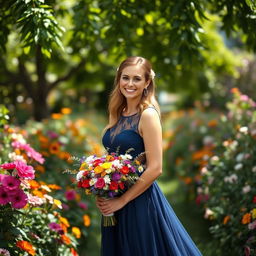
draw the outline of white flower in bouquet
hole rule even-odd
[[[94,155],[90,155],[92,156],[88,156],[85,160],[85,162],[89,164],[94,161],[94,159],[97,157]]]
[[[78,181],[81,180],[81,179],[83,176],[84,171],[79,171],[76,176],[76,180]]]
[[[122,163],[118,160],[117,159],[113,161],[112,164],[113,166],[119,169],[121,169],[123,167]]]
[[[131,160],[132,158],[133,157],[129,154],[122,155],[121,153],[120,157],[124,160]]]
[[[111,169],[107,169],[104,171],[108,174],[109,174],[113,171]]]
[[[97,180],[98,179],[94,178],[92,179],[91,179],[89,183],[91,185],[89,186],[93,186],[97,181]]]
[[[144,169],[141,165],[140,167],[139,165],[138,170],[140,173],[143,172]]]
[[[109,185],[106,184],[103,188],[103,190],[108,190],[109,189]]]
[[[111,179],[110,179],[109,175],[106,175],[104,178],[104,180],[106,184],[110,184],[111,183]]]

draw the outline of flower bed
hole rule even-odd
[[[7,109],[1,108],[1,134],[0,145],[1,149],[0,158],[0,219],[1,223],[0,234],[0,249],[5,253],[4,249],[9,251],[11,255],[66,255],[77,255],[78,242],[83,245],[78,247],[84,251],[91,226],[96,224],[96,220],[90,219],[96,212],[94,202],[85,198],[82,193],[77,193],[72,184],[73,180],[69,174],[74,167],[74,159],[87,154],[100,153],[101,149],[94,138],[97,133],[97,129],[84,120],[79,119],[73,120],[68,116],[66,110],[57,116],[53,115],[51,120],[46,120],[42,123],[28,122],[24,129],[8,125]]]

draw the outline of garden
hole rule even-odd
[[[247,0],[189,1],[114,1],[80,1],[12,0],[3,3],[0,7],[0,53],[0,256],[79,256],[100,256],[101,236],[101,214],[95,203],[95,199],[84,185],[77,186],[77,174],[83,169],[82,160],[89,156],[101,156],[107,153],[101,142],[104,129],[108,122],[107,104],[119,63],[128,56],[144,56],[150,60],[154,67],[157,98],[160,104],[163,136],[163,172],[157,182],[180,220],[204,256],[256,256],[256,78],[255,74],[256,64],[256,6],[254,1]]]

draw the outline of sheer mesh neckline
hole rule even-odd
[[[122,114],[121,113],[121,117],[126,117],[124,118],[128,117],[126,118],[131,117],[136,115],[140,112],[137,112],[134,114],[126,116]]]
[[[126,130],[131,130],[139,134],[138,129],[138,124],[141,116],[138,111],[137,113],[134,114],[129,116],[123,116],[122,114],[116,125],[110,128],[110,136],[111,142],[112,144],[114,140],[117,135]]]

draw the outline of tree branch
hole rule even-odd
[[[85,65],[86,61],[87,60],[83,59],[78,64],[70,69],[67,73],[67,74],[59,78],[55,81],[50,84],[49,84],[48,88],[48,92],[57,86],[60,82],[65,81],[67,81],[69,79],[78,71]]]

